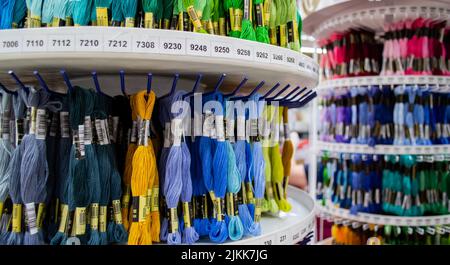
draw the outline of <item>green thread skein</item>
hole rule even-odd
[[[256,41],[256,35],[255,31],[253,27],[253,24],[251,20],[250,14],[252,6],[250,2],[250,0],[244,0],[244,18],[242,21],[242,26],[240,38],[249,40]]]

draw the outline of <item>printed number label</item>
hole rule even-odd
[[[81,47],[99,47],[99,42],[98,40],[86,39],[80,39],[80,42],[79,43]]]
[[[190,50],[193,51],[198,51],[207,52],[208,50],[207,46],[206,45],[192,44],[190,46]]]
[[[187,41],[187,54],[194,55],[205,56],[209,56],[211,53],[211,49],[210,44],[209,42],[205,42],[205,40],[200,41],[192,39],[188,40]]]
[[[49,36],[48,41],[49,50],[56,51],[73,51],[75,45],[74,38],[73,36],[55,35],[51,35],[53,36]]]
[[[287,236],[285,235],[283,235],[279,237],[279,242],[282,243],[286,241],[287,240]]]
[[[69,39],[65,39],[59,40],[61,39],[56,40],[58,39],[53,39],[52,42],[52,47],[70,47],[72,45],[72,41]]]
[[[292,238],[293,240],[294,241],[299,239],[300,237],[300,233],[298,232],[296,233],[294,233]]]
[[[4,39],[0,40],[0,53],[5,52],[5,53],[16,52],[20,52],[22,48],[23,44],[21,38],[11,38],[9,39]]]
[[[163,53],[174,54],[184,54],[186,51],[185,45],[181,40],[177,40],[169,39],[170,40],[166,40],[162,41],[162,46],[161,44],[162,51]]]
[[[154,49],[156,47],[155,42],[151,41],[136,41],[136,47],[140,49]]]
[[[275,62],[279,63],[283,63],[283,55],[281,54],[277,54],[273,53],[272,56],[272,61]]]
[[[264,245],[272,245],[273,244],[271,239],[269,240],[264,241]]]
[[[286,60],[287,58],[287,63],[291,64],[295,64],[295,58],[293,57],[287,56]]]
[[[26,47],[43,47],[44,45],[44,40],[26,40]]]
[[[214,43],[213,45],[212,54],[218,57],[229,57],[227,58],[234,56],[230,53],[232,53],[232,49],[231,45],[229,46],[223,43]]]
[[[269,54],[266,52],[256,52],[256,57],[258,58],[265,59],[269,59]]]
[[[19,48],[19,41],[15,40],[17,41],[2,41],[2,48],[10,49],[13,48]]]
[[[261,50],[255,52],[255,61],[270,63],[270,55],[269,51]]]
[[[104,45],[105,46],[104,49],[105,51],[118,52],[126,52],[131,51],[131,38],[130,38],[127,36],[120,36],[120,38],[116,38],[110,39],[105,40]]]
[[[24,51],[45,51],[47,47],[46,41],[42,39],[24,39],[24,41],[22,45]]]
[[[251,60],[253,55],[251,49],[248,47],[240,47],[235,50],[235,56],[241,59]]]
[[[180,43],[164,43],[163,46],[164,49],[167,50],[181,50],[182,48],[182,44]]]
[[[214,49],[215,52],[218,53],[229,54],[230,52],[230,51],[229,47],[221,46],[215,46]]]
[[[154,53],[159,53],[159,38],[143,38],[140,36],[136,36],[133,41],[134,41],[133,46],[133,50],[137,52]]]
[[[251,51],[247,49],[237,49],[237,55],[241,56],[245,56],[250,57],[251,55]]]
[[[127,48],[128,46],[128,41],[124,40],[109,40],[108,43],[108,47],[111,48]]]

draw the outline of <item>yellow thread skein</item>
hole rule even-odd
[[[155,173],[156,162],[152,148],[151,142],[146,145],[139,145],[136,150],[133,157],[132,164],[131,190],[133,197],[144,197],[148,196],[148,189],[152,187],[155,179]],[[136,112],[137,118],[146,121],[150,121],[151,119],[156,97],[152,90],[148,95],[146,91],[141,91],[134,96],[134,104],[132,105]],[[128,245],[150,245],[152,242],[149,226],[149,218],[147,218],[148,214],[146,214],[144,220],[140,222],[133,221],[130,228]],[[134,208],[133,212],[137,210]]]
[[[284,178],[283,182],[284,192],[284,198],[287,199],[287,188],[289,184],[289,178],[291,174],[291,166],[292,168],[291,162],[293,157],[294,151],[294,147],[289,135],[288,114],[288,108],[284,106],[282,116],[283,114],[283,118],[285,133],[285,140],[283,145],[282,154],[282,159],[284,171]]]
[[[264,136],[262,143],[263,143],[263,155],[265,162],[265,173],[266,189],[265,193],[264,204],[267,204],[266,209],[271,213],[275,214],[279,212],[278,204],[276,202],[274,198],[272,184],[271,180],[272,172],[272,168],[269,151],[270,143],[270,136],[268,137]],[[273,112],[274,108],[266,105],[263,114],[264,118],[266,119],[268,124],[270,124],[272,120],[273,116]]]
[[[151,200],[152,203],[150,211],[151,211],[151,231],[152,241],[155,242],[160,242],[160,222],[159,201],[159,176],[158,171],[156,166],[154,167],[154,171],[155,179],[152,188],[152,195],[154,200]],[[155,157],[154,149],[152,149],[153,157]],[[155,192],[158,192],[158,196],[155,195]],[[153,145],[153,140],[151,144]]]
[[[132,164],[132,159],[135,152],[137,148],[136,142],[130,142],[128,146],[127,152],[125,160],[125,166],[123,178],[123,182],[124,186],[127,191],[124,194],[122,200],[122,217],[124,226],[127,231],[129,231],[131,220],[131,216],[129,212],[130,204],[130,198],[125,198],[126,196],[130,196],[131,188]],[[134,100],[132,95],[130,98],[130,103],[132,111],[132,119],[134,123],[137,119],[137,117],[133,106]],[[128,199],[128,202],[125,201]]]
[[[278,137],[274,137],[274,138],[269,151],[272,167],[272,184],[274,189],[275,199],[276,200],[280,210],[284,212],[288,212],[291,211],[292,207],[289,202],[285,199],[283,186],[284,172],[283,164],[280,152]],[[279,133],[279,124],[282,117],[282,112],[278,108],[274,115],[274,121],[273,123],[275,127],[275,134]]]

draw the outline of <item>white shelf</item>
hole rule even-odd
[[[435,89],[432,91],[441,92],[450,92],[450,76],[419,76],[377,76],[357,77],[343,78],[331,80],[325,80],[321,81],[318,90],[326,90],[357,86],[382,85],[415,85],[413,84],[435,86]]]
[[[261,222],[263,235],[256,237],[252,237],[237,241],[228,242],[224,244],[255,245],[291,245],[302,241],[306,235],[313,231],[315,227],[315,215],[316,209],[314,201],[307,193],[295,187],[289,186],[288,189],[288,200],[292,206],[292,211],[288,213],[282,213],[277,217],[264,214]]]
[[[442,145],[420,146],[409,146],[387,145],[376,145],[375,147],[371,147],[367,145],[358,144],[336,143],[330,143],[321,141],[317,141],[317,151],[324,150],[332,152],[350,153],[367,154],[385,154],[408,155],[408,154],[415,155],[425,155],[442,154],[446,154],[450,153],[450,145]]]
[[[363,27],[371,29],[375,31],[382,31],[385,24],[408,18],[415,18],[419,17],[428,18],[439,20],[450,20],[450,8],[448,0],[401,0],[379,1],[366,1],[354,0],[344,2],[324,8],[306,17],[303,24],[303,30],[308,34],[313,36],[317,39],[329,38],[330,34],[337,31],[341,32],[351,28]]]
[[[202,84],[215,84],[220,73],[227,73],[224,88],[234,86],[242,81],[244,74],[249,80],[246,87],[252,88],[262,80],[267,81],[263,89],[268,89],[278,81],[283,85],[290,84],[292,89],[298,86],[314,88],[318,83],[318,65],[312,58],[291,50],[261,43],[233,38],[188,32],[134,28],[90,27],[62,27],[56,28],[19,29],[0,31],[0,80],[6,85],[13,84],[12,79],[5,74],[9,70],[14,70],[24,82],[37,82],[31,71],[38,70],[49,84],[62,82],[58,71],[65,69],[72,78],[85,77],[95,70],[100,75],[118,75],[119,70],[123,69],[127,75],[144,75],[151,71],[154,75],[171,76],[178,72],[181,78],[193,79],[201,72],[204,76]]]
[[[409,226],[429,226],[450,224],[450,215],[433,216],[413,217],[392,216],[386,215],[373,214],[363,213],[359,213],[355,215],[350,214],[349,210],[345,209],[331,207],[319,205],[317,202],[317,208],[320,213],[328,214],[334,217],[339,218],[350,220],[358,222],[382,225]]]

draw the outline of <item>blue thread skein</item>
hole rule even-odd
[[[178,204],[181,194],[183,185],[182,180],[182,175],[186,173],[182,170],[183,162],[183,156],[182,152],[181,143],[172,145],[170,148],[167,160],[166,168],[165,172],[164,189],[164,194],[166,198],[167,206],[170,209],[177,208]],[[174,232],[170,231],[167,238],[167,243],[171,245],[177,244],[181,244],[181,235],[179,230]],[[171,101],[171,106],[176,102],[180,100],[182,93],[178,92],[173,97]],[[178,118],[178,112],[172,115],[173,119]],[[173,128],[171,131],[174,132]]]

